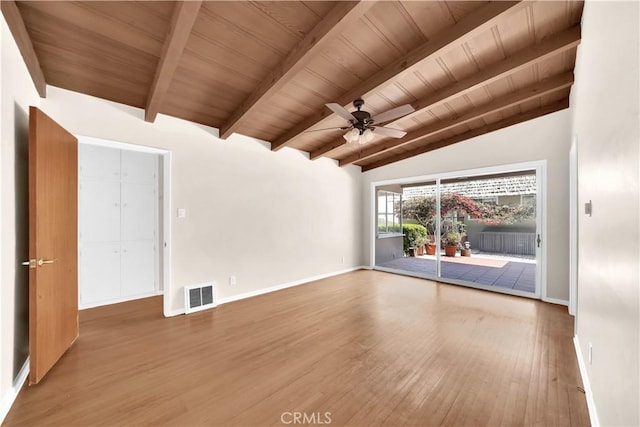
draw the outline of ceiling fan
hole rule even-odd
[[[396,138],[401,138],[408,132],[379,125],[379,124],[393,120],[416,111],[409,103],[373,116],[369,112],[362,110],[365,101],[359,98],[353,101],[353,106],[358,110],[350,112],[337,103],[329,103],[325,104],[328,108],[341,117],[349,122],[348,126],[319,129],[308,131],[311,132],[333,130],[348,130],[343,136],[348,144],[364,144],[369,142],[373,139],[374,135],[378,135]]]

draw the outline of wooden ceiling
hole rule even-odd
[[[223,139],[236,132],[271,142],[272,151],[287,146],[309,152],[311,160],[323,156],[338,160],[340,165],[356,164],[368,170],[452,144],[517,123],[567,108],[580,32],[582,1],[501,2],[463,1],[406,1],[318,2],[314,1],[222,2],[133,2],[1,1],[2,10],[41,96],[45,96],[47,84],[145,109],[145,120],[153,122],[158,112],[218,128]],[[346,124],[323,105],[334,101],[352,110],[351,103],[356,98],[363,97],[367,111],[376,114],[409,102],[417,111],[387,125],[409,132],[401,140],[379,137],[364,146],[345,145],[341,131],[311,132],[307,131]]]

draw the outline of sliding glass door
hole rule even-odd
[[[383,207],[381,196],[385,195],[384,208],[377,211],[378,231],[375,240],[376,255],[375,264],[376,269],[524,296],[540,297],[540,240],[541,210],[539,197],[541,188],[542,164],[518,170],[492,168],[490,172],[469,171],[441,175],[426,179],[403,182],[377,187],[377,206]],[[393,204],[388,202],[390,195],[380,189],[394,188]],[[393,233],[389,233],[389,222],[394,224]]]

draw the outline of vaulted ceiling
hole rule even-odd
[[[356,164],[366,171],[515,124],[567,108],[580,32],[583,1],[497,2],[465,1],[390,1],[332,2],[301,1],[211,2],[132,2],[1,1],[2,11],[41,96],[46,96],[46,84],[145,109],[146,121],[154,121],[158,112],[218,128],[223,139],[236,132],[271,142],[272,151],[288,146],[309,152],[311,160],[324,156],[338,160],[340,165]],[[346,145],[341,131],[307,132],[321,128],[342,126],[346,123],[323,105],[334,101],[353,111],[351,102],[362,96],[366,110],[375,114],[409,102],[417,111],[386,125],[408,132],[400,140],[378,136],[367,145]]]

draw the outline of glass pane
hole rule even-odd
[[[400,230],[395,227],[394,219],[394,215],[392,212],[391,214],[387,214],[387,231],[390,232],[399,232]]]
[[[386,214],[378,214],[378,233],[385,233],[387,232],[386,221]]]
[[[378,209],[378,213],[386,213],[386,193],[384,192],[379,192],[378,199],[378,203],[377,207]]]
[[[440,200],[441,218],[441,250],[440,269],[442,278],[474,284],[507,288],[529,293],[535,293],[536,249],[535,241],[536,231],[536,177],[533,171],[517,174],[476,177],[466,179],[443,181],[441,185]]]
[[[402,194],[394,194],[393,215],[386,214],[391,227],[391,220],[395,225],[405,235],[391,239],[377,240],[376,245],[376,266],[389,269],[417,274],[430,278],[436,278],[435,245],[429,246],[432,250],[431,255],[427,254],[427,247],[428,236],[434,244],[435,222],[435,182],[408,187],[404,187]]]

